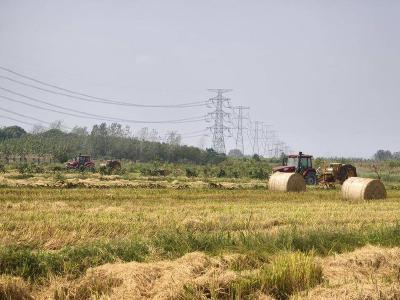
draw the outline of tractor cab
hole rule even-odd
[[[75,160],[77,161],[79,165],[85,165],[86,163],[91,161],[91,157],[88,155],[79,155]]]
[[[307,184],[315,185],[317,182],[316,170],[312,167],[312,155],[306,155],[301,152],[297,153],[299,154],[289,155],[284,157],[283,160],[282,166],[275,167],[272,172],[284,172],[291,173],[295,172],[301,174],[305,179]]]
[[[295,167],[297,172],[299,172],[312,168],[312,156],[308,155],[304,155],[300,153],[299,155],[290,155],[284,158],[283,165],[286,166]]]

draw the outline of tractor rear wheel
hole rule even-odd
[[[317,183],[317,177],[315,173],[309,173],[305,176],[304,180],[305,178],[306,185],[316,185]]]

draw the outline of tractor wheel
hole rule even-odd
[[[89,165],[91,166],[87,166],[85,169],[89,172],[94,173],[96,170],[94,165]]]
[[[306,185],[316,185],[317,183],[317,177],[315,173],[309,173],[305,176],[304,180],[305,178]]]

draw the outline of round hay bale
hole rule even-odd
[[[343,183],[342,188],[342,195],[343,199],[348,200],[363,200],[378,199],[382,199],[386,198],[386,190],[384,184],[380,180],[376,179],[365,178],[355,177],[350,177]]]
[[[303,176],[297,173],[291,173],[275,172],[270,176],[268,184],[269,190],[273,191],[292,192],[301,192],[306,190],[306,185]]]

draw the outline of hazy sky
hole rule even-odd
[[[0,0],[0,65],[53,84],[92,95],[144,104],[171,104],[206,100],[214,95],[206,90],[212,88],[231,88],[232,105],[250,105],[250,118],[270,124],[279,132],[279,137],[294,149],[318,155],[357,156],[369,157],[379,148],[400,151],[399,119],[400,99],[400,1],[352,1],[348,0],[338,1],[283,1],[222,1],[164,1],[88,1],[37,1]],[[131,108],[89,103],[36,91],[0,78],[0,86],[56,104],[92,113],[122,118],[149,120],[165,120],[199,116],[207,113],[210,108],[163,109]],[[13,103],[0,98],[0,107],[49,121],[63,119],[68,126],[79,125],[91,126],[97,122],[31,108],[19,103]],[[198,131],[210,125],[205,122],[183,124],[150,126],[164,132],[169,129],[176,129],[183,133]],[[32,122],[1,110],[0,115]],[[0,126],[16,123],[0,116]],[[198,146],[199,136],[184,141]],[[132,125],[135,130],[146,125]],[[0,95],[12,96],[4,91],[0,91]],[[1,70],[0,75],[11,75]]]

